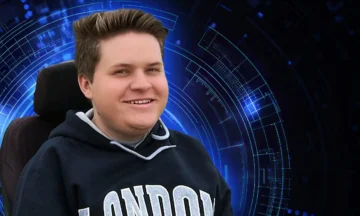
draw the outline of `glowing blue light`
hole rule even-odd
[[[37,47],[40,49],[44,48],[45,46],[46,45],[42,42],[38,42],[40,43],[37,43]]]
[[[172,120],[178,125],[185,134],[188,134],[187,130],[185,128],[182,124],[180,120],[171,112],[167,109],[165,109],[164,112],[169,115],[169,116],[171,119]]]
[[[292,65],[292,62],[290,61],[288,61],[288,65]]]
[[[295,213],[295,215],[300,215],[300,211],[298,210],[296,210]]]
[[[42,8],[41,8],[39,12],[42,14],[49,12],[49,8],[48,7],[44,7]]]
[[[21,0],[22,3],[24,3],[28,0]]]
[[[211,25],[212,28],[215,28],[216,27],[216,23],[214,21]]]
[[[28,10],[29,9],[29,5],[27,4],[25,4],[24,7],[25,10]]]
[[[5,122],[6,120],[7,116],[3,115],[0,115],[0,122]],[[3,107],[4,110],[1,112],[7,113],[8,112],[8,109],[5,109],[8,107]],[[6,110],[7,112],[5,112]]]
[[[53,10],[55,11],[51,12],[50,17],[54,19],[57,18],[59,18],[61,15],[61,11],[59,10]]]
[[[289,215],[290,214],[292,213],[292,209],[288,209],[287,211]]]
[[[48,22],[47,17],[42,17],[38,19],[38,22],[42,25],[46,24]]]
[[[249,35],[246,34],[245,33],[243,37],[245,38]]]
[[[181,41],[179,40],[177,40],[176,43],[178,45],[180,45]]]
[[[261,12],[258,12],[257,14],[259,18],[263,18],[264,16],[265,15]]]
[[[51,37],[55,36],[55,32],[52,30],[50,30],[49,33],[50,37]]]
[[[253,114],[258,111],[256,105],[253,101],[253,98],[252,100],[249,96],[249,98],[245,99],[245,106],[250,113],[251,114]]]
[[[28,11],[27,13],[30,18],[33,14],[33,12],[32,11]]]
[[[66,61],[71,60],[72,56],[70,53],[67,53],[63,55],[63,60]]]
[[[303,212],[303,216],[308,216],[308,213],[307,212]]]

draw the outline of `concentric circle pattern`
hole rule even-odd
[[[225,35],[218,31],[215,22],[202,31],[202,37],[196,40],[196,52],[183,47],[181,36],[173,34],[183,17],[172,11],[166,11],[160,7],[138,1],[78,1],[77,5],[52,11],[46,7],[36,9],[38,14],[51,12],[51,15],[43,16],[33,19],[34,13],[31,5],[23,6],[26,11],[24,19],[20,19],[9,29],[3,26],[0,30],[0,87],[0,141],[10,122],[16,118],[33,115],[33,96],[37,74],[41,69],[50,65],[73,59],[74,55],[74,39],[72,31],[72,21],[95,12],[120,8],[138,8],[151,13],[163,22],[170,31],[169,39],[165,46],[165,68],[169,83],[170,93],[169,102],[162,118],[169,127],[193,136],[201,140],[221,173],[233,191],[232,202],[235,215],[281,215],[285,210],[290,184],[288,173],[291,167],[283,123],[280,116],[281,110],[274,94],[259,70],[245,54]],[[181,29],[186,28],[182,24]]]

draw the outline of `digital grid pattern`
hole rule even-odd
[[[288,173],[291,169],[289,153],[282,120],[280,116],[281,110],[273,93],[261,73],[239,48],[217,30],[215,24],[206,28],[202,37],[198,42],[199,53],[194,53],[182,47],[180,40],[173,42],[169,40],[165,45],[165,66],[170,88],[169,103],[162,117],[168,126],[198,138],[205,146],[214,162],[232,189],[234,214],[239,215],[282,215],[286,210],[286,204],[291,187]],[[177,26],[177,22],[181,17],[171,12],[147,5],[139,1],[77,1],[78,5],[51,12],[51,16],[43,16],[36,20],[31,18],[34,12],[27,12],[23,21],[16,19],[14,26],[0,26],[0,139],[2,140],[5,131],[10,122],[16,118],[33,115],[33,96],[36,78],[41,69],[50,65],[74,59],[74,40],[71,23],[75,20],[95,12],[124,8],[138,8],[150,13],[162,21],[171,33]],[[48,13],[49,9],[44,6],[39,12]],[[25,7],[31,9],[31,5]]]

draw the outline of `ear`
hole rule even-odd
[[[87,77],[83,75],[79,75],[78,78],[78,82],[79,86],[85,97],[91,100],[92,99],[91,82]]]

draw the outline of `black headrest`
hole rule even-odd
[[[82,93],[78,84],[77,77],[77,70],[74,61],[69,61],[42,69],[39,73],[37,78],[36,89],[34,95],[34,110],[39,116],[47,118],[60,118],[64,117],[67,111],[71,109],[80,110],[86,110],[92,108],[91,104]]]

